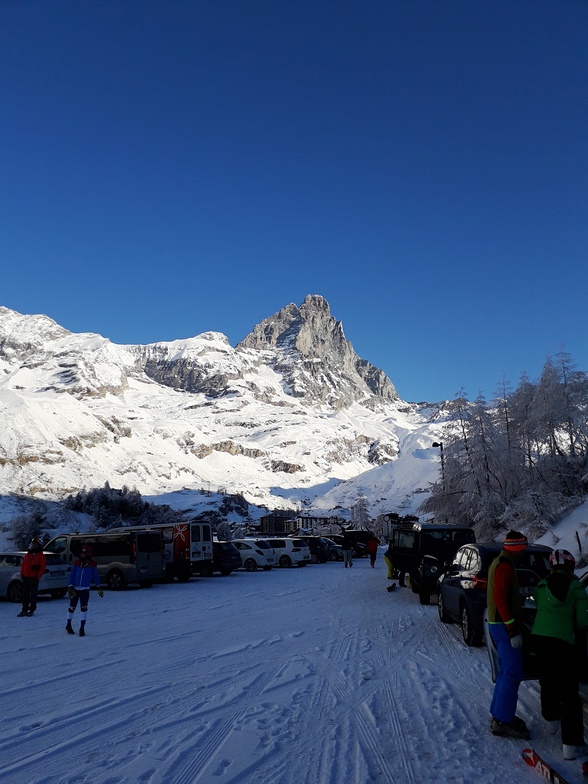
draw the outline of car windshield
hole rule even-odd
[[[443,530],[422,531],[422,541],[423,545],[437,549],[441,549],[445,548],[452,549],[474,541],[473,533],[464,529],[452,530],[445,529]]]

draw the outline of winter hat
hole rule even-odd
[[[528,541],[525,535],[517,531],[512,530],[508,532],[505,538],[503,547],[506,552],[520,552],[526,549]]]
[[[575,568],[576,562],[574,556],[568,551],[564,549],[556,549],[549,555],[549,561],[552,567],[562,566],[573,571]]]

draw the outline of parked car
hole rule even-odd
[[[464,642],[469,646],[478,646],[482,644],[484,633],[483,617],[487,604],[487,582],[489,566],[503,548],[503,543],[494,541],[482,543],[472,543],[462,546],[457,552],[452,562],[438,580],[438,609],[439,617],[442,622],[460,622]],[[533,588],[550,572],[549,555],[552,551],[550,547],[539,545],[529,545],[522,554],[516,565],[516,569],[522,596],[526,600],[531,599]]]
[[[277,564],[282,567],[289,567],[293,565],[304,566],[311,562],[311,556],[309,548],[304,540],[297,538],[272,538],[266,540],[269,545],[274,549]]]
[[[329,559],[330,551],[326,541],[323,537],[314,535],[299,535],[299,538],[306,542],[309,548],[311,556],[311,563],[326,563]]]
[[[0,553],[0,596],[7,598],[11,602],[18,603],[22,602],[22,580],[20,576],[20,568],[26,552],[20,551],[11,553]],[[71,567],[59,556],[49,552],[45,552],[47,568],[39,583],[38,594],[49,594],[54,598],[62,598],[66,595]]]
[[[231,542],[227,541],[212,541],[212,548],[213,552],[212,565],[201,572],[206,576],[210,576],[215,572],[219,572],[223,576],[227,576],[237,569],[242,568],[242,562],[240,553],[236,546]]]
[[[261,540],[259,542],[253,539],[248,539],[230,540],[239,551],[241,557],[242,565],[246,571],[255,571],[259,568],[268,571],[275,565],[275,558],[273,550],[267,543]]]
[[[327,537],[323,537],[328,549],[329,553],[329,561],[343,561],[343,553],[341,545],[336,543],[332,538]]]
[[[387,529],[393,566],[399,573],[409,575],[411,590],[419,595],[420,604],[429,605],[431,593],[437,590],[438,580],[447,563],[453,559],[457,551],[462,545],[475,542],[475,534],[471,527],[463,525],[424,523],[409,520],[390,524]]]

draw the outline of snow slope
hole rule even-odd
[[[406,588],[389,593],[381,552],[373,570],[364,558],[347,570],[339,563],[199,579],[188,582],[92,596],[86,638],[68,637],[64,631],[67,600],[42,599],[35,618],[16,618],[17,606],[1,601],[0,668],[2,672],[0,723],[0,778],[4,784],[366,784],[539,782],[539,777],[520,757],[524,742],[492,737],[488,727],[492,683],[485,649],[466,649],[455,627],[440,624],[435,606],[423,607]],[[558,740],[547,734],[540,716],[537,683],[522,684],[518,712],[529,723],[535,746],[574,784],[582,781],[579,763],[561,761]]]

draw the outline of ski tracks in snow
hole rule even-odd
[[[440,624],[435,607],[423,607],[407,588],[387,593],[384,566],[372,570],[364,558],[348,572],[339,563],[247,574],[106,595],[85,639],[63,638],[63,603],[44,603],[37,628],[43,625],[39,647],[27,652],[20,634],[4,637],[0,666],[12,677],[0,692],[4,709],[0,716],[0,758],[3,784],[358,784],[427,784],[441,780],[461,784],[533,779],[515,742],[493,738],[487,727],[492,686],[485,649],[466,649],[453,628]],[[536,690],[525,693],[524,704],[529,713],[536,712]],[[480,770],[480,759],[492,768],[488,777]],[[52,710],[36,711],[36,701]]]

